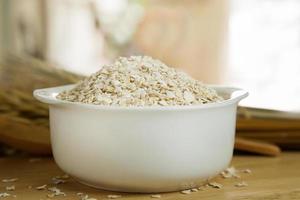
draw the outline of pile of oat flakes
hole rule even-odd
[[[103,66],[101,70],[93,74],[77,84],[73,89],[61,93],[56,97],[59,99],[74,102],[79,102],[88,104],[122,106],[164,106],[187,105],[203,104],[220,101],[223,99],[213,89],[208,87],[184,73],[169,67],[160,61],[147,56],[132,56],[130,57],[121,57],[112,64],[110,65]]]

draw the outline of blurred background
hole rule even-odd
[[[36,74],[31,67],[40,65],[62,69],[74,73],[75,79],[67,79],[74,81],[100,69],[103,64],[110,63],[118,56],[137,55],[144,54],[160,59],[168,65],[185,71],[194,77],[206,83],[213,84],[224,84],[244,88],[250,92],[250,96],[240,104],[243,106],[288,111],[299,118],[300,104],[300,0],[188,0],[184,1],[174,0],[58,0],[0,0],[0,57],[5,60],[0,68],[0,79],[2,84],[12,87],[13,80],[22,80],[23,75]],[[41,76],[35,76],[32,80],[44,81],[49,79]],[[300,142],[300,133],[293,130],[293,142],[296,136]],[[15,108],[17,100],[9,105]],[[6,61],[7,55],[10,55],[10,61]],[[27,99],[18,93],[20,99]],[[35,112],[32,118],[40,115]],[[29,63],[28,58],[35,60]],[[36,87],[36,81],[31,82]],[[8,109],[2,105],[2,110]],[[23,57],[28,60],[22,62]],[[16,56],[11,60],[11,55]],[[9,75],[4,74],[10,71]]]

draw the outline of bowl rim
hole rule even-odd
[[[230,95],[230,98],[217,102],[208,103],[206,104],[189,105],[161,106],[114,106],[100,105],[88,104],[77,102],[72,102],[64,100],[58,99],[55,97],[61,92],[72,88],[77,84],[69,84],[71,85],[66,85],[54,87],[39,89],[34,90],[33,95],[36,99],[44,103],[57,106],[64,106],[79,107],[87,109],[100,110],[133,110],[137,111],[141,110],[143,111],[147,110],[152,111],[162,111],[166,110],[170,111],[177,110],[188,110],[201,109],[221,107],[233,104],[237,104],[241,100],[247,97],[249,94],[248,92],[242,89],[234,87],[217,85],[206,85],[214,89],[219,93],[224,93]]]

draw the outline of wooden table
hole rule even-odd
[[[244,169],[249,168],[253,172],[250,174],[242,173],[240,179],[236,178],[225,179],[218,176],[215,181],[222,184],[223,188],[219,189],[207,187],[203,190],[186,195],[178,192],[161,194],[161,199],[169,200],[174,199],[178,200],[183,199],[190,199],[194,200],[199,199],[204,200],[217,199],[240,200],[245,200],[252,199],[256,200],[277,199],[289,199],[293,200],[300,199],[300,152],[292,152],[288,153],[283,153],[282,156],[273,158],[269,157],[253,156],[235,156],[232,163],[237,169]],[[11,199],[32,200],[48,199],[46,195],[52,193],[46,190],[36,190],[35,187],[46,184],[50,187],[53,186],[51,178],[60,175],[64,174],[57,166],[51,158],[44,158],[40,160],[29,160],[29,158],[0,158],[0,179],[14,178],[18,178],[17,181],[9,183],[0,182],[0,192],[5,192],[17,196],[13,196],[2,198],[7,200]],[[61,196],[57,196],[51,199],[65,199],[72,200],[81,199],[76,193],[81,192],[97,199],[108,199],[106,195],[115,194],[120,194],[123,196],[119,199],[136,199],[141,200],[152,199],[149,194],[132,194],[112,192],[94,189],[80,184],[70,178],[67,182],[56,186],[57,188],[66,193],[65,197]],[[236,187],[235,184],[242,181],[246,181],[249,185],[245,187]],[[15,191],[6,191],[4,187],[15,185]]]

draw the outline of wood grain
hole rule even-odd
[[[16,117],[7,117],[3,115],[0,115],[0,124],[1,128],[0,135],[0,142],[2,142],[18,149],[23,150],[32,154],[46,155],[50,155],[51,153],[50,136],[48,128],[44,126],[39,126],[31,123],[31,121],[27,121],[23,119],[19,119]]]
[[[274,158],[269,157],[249,156],[234,156],[232,164],[238,169],[244,169],[248,168],[252,170],[251,174],[242,173],[240,179],[235,178],[225,179],[218,177],[214,180],[225,186],[221,189],[205,188],[203,191],[195,192],[189,195],[185,195],[178,192],[168,193],[161,194],[161,199],[170,200],[184,200],[188,199],[193,200],[214,200],[218,199],[231,200],[244,200],[249,199],[254,200],[277,199],[275,200],[296,199],[300,199],[300,152],[294,153],[283,153],[282,156]],[[35,187],[45,184],[51,185],[51,177],[64,174],[55,164],[51,158],[45,158],[36,162],[29,162],[27,158],[2,158],[0,161],[0,179],[9,178],[19,178],[18,182],[10,183],[6,183],[0,182],[0,191],[3,192],[5,187],[11,185],[15,185],[16,190],[8,193],[17,195],[17,197],[8,197],[7,200],[15,199],[29,200],[42,199],[46,199],[46,195],[49,191],[36,191]],[[78,200],[79,198],[75,193],[82,192],[98,199],[107,199],[107,195],[112,194],[122,194],[122,199],[133,200],[147,200],[151,199],[149,194],[136,194],[118,193],[94,189],[80,184],[71,179],[67,183],[56,186],[68,195],[65,197],[56,197],[52,199],[59,199]],[[239,188],[234,186],[237,182],[245,181],[250,185]],[[32,189],[28,189],[28,186],[32,186]]]

